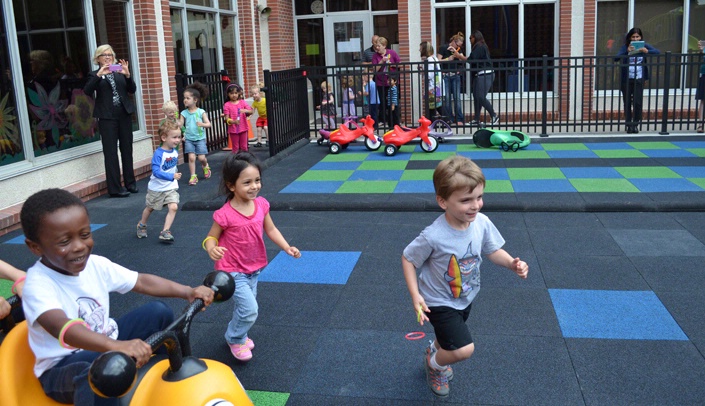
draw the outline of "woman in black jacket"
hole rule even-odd
[[[646,55],[659,55],[660,51],[644,41],[643,46],[636,48],[632,45],[632,41],[643,41],[643,34],[640,28],[633,27],[626,35],[625,43],[620,49],[615,57],[615,61],[621,61],[621,90],[623,98],[627,129],[627,133],[639,133],[638,127],[642,118],[642,105],[644,82],[649,79],[649,67],[646,63]]]
[[[89,73],[87,82],[83,89],[84,93],[95,98],[95,104],[93,116],[98,119],[98,128],[100,133],[103,149],[107,187],[110,197],[125,197],[138,192],[133,166],[133,139],[131,115],[135,112],[135,106],[129,95],[135,93],[136,85],[130,74],[128,61],[121,58],[117,64],[115,53],[110,45],[101,45],[95,51],[93,60],[100,68]],[[122,188],[120,180],[120,164],[118,158],[118,142],[122,164],[122,177],[126,188]]]
[[[491,103],[486,97],[491,88],[495,77],[490,56],[490,52],[483,35],[480,31],[476,30],[471,34],[470,39],[472,50],[467,60],[470,64],[472,76],[472,88],[474,111],[474,118],[471,125],[479,125],[481,108],[484,107],[491,118],[490,126],[499,123],[499,117],[495,112]]]

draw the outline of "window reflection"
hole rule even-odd
[[[22,161],[25,159],[16,106],[16,99],[10,72],[11,67],[10,62],[8,39],[5,28],[4,19],[0,19],[0,166]],[[0,11],[5,15],[3,3],[0,3]]]
[[[238,73],[237,57],[236,50],[237,50],[236,43],[235,20],[234,16],[229,16],[221,15],[221,35],[223,59],[223,65],[228,74],[232,78],[238,78]]]
[[[216,72],[218,71],[215,46],[215,31],[214,18],[212,13],[207,13],[187,11],[188,31],[191,65],[193,74],[199,74]]]

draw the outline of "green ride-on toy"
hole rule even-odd
[[[517,151],[521,148],[527,147],[531,142],[530,137],[522,132],[514,130],[496,130],[484,128],[476,131],[473,135],[473,141],[476,146],[482,148],[489,148],[496,146],[505,151]]]

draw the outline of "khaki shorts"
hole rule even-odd
[[[177,189],[174,189],[166,191],[160,192],[148,190],[146,196],[146,206],[155,210],[161,210],[165,206],[171,203],[179,204],[179,194]]]

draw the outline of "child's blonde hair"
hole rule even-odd
[[[254,97],[255,94],[260,94],[261,92],[261,87],[259,85],[251,88],[251,93]]]
[[[320,86],[322,90],[329,91],[331,87],[330,83],[326,81],[322,81]]]
[[[176,104],[176,103],[171,100],[168,100],[163,103],[162,110],[168,119],[172,119],[177,120],[176,113],[178,113],[178,108]]]
[[[166,119],[161,122],[158,129],[158,134],[160,138],[165,137],[167,136],[170,131],[172,131],[176,130],[181,131],[181,127],[176,120],[172,120]]]
[[[444,199],[448,199],[456,190],[468,191],[472,192],[479,184],[485,186],[486,182],[484,175],[480,167],[468,158],[460,155],[454,155],[445,159],[439,163],[434,171],[433,178],[433,182],[436,195]]]

